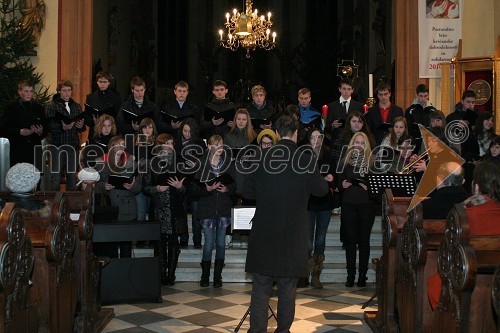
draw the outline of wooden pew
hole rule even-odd
[[[420,203],[409,213],[407,222],[405,223],[401,237],[401,256],[398,257],[397,287],[396,289],[399,325],[400,332],[431,332],[433,312],[428,300],[427,287],[427,281],[429,277],[437,273],[437,255],[440,244],[443,238],[446,225],[446,220],[423,220],[423,209]]]
[[[486,217],[476,220],[469,220],[466,210],[462,205],[455,205],[454,209],[448,214],[445,237],[439,248],[438,261],[439,274],[442,280],[442,286],[438,308],[434,312],[432,332],[468,332],[477,333],[498,331],[498,325],[495,321],[492,300],[492,283],[494,271],[500,263],[500,232],[496,234],[477,232],[477,227],[483,223],[498,219],[499,209],[491,210]]]
[[[500,333],[500,265],[498,265],[492,280],[492,298],[493,306],[495,310],[497,323],[497,333]]]
[[[376,283],[378,302],[378,309],[376,312],[372,311],[365,311],[365,319],[367,323],[374,332],[398,332],[399,330],[396,313],[396,295],[395,295],[398,249],[400,234],[407,219],[407,209],[411,201],[411,197],[394,197],[391,189],[386,189],[382,199],[382,218],[383,240],[383,254],[377,267],[377,278]]]
[[[47,200],[51,206],[50,217],[46,218],[25,216],[26,231],[33,241],[35,262],[32,279],[33,284],[30,291],[29,302],[38,309],[39,332],[71,332],[73,328],[77,295],[77,283],[75,273],[74,254],[76,241],[73,222],[70,220],[68,203],[62,192],[49,194],[37,193],[35,197],[43,201]]]
[[[28,302],[29,290],[29,282],[33,267],[34,260],[32,243],[30,237],[26,235],[26,231],[21,210],[12,203],[6,203],[4,207],[0,210],[0,320],[0,332],[35,332],[38,330],[36,309]]]
[[[101,308],[101,303],[98,291],[100,286],[101,270],[98,258],[94,254],[92,249],[93,223],[94,191],[92,186],[87,186],[85,191],[67,191],[63,193],[67,201],[70,215],[75,227],[76,246],[74,255],[76,274],[78,282],[77,297],[77,311],[75,319],[74,328],[74,332],[100,332],[113,317],[114,313],[113,308]],[[43,195],[55,195],[56,192],[44,192]]]

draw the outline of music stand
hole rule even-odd
[[[392,189],[394,196],[401,197],[409,197],[414,195],[416,190],[416,181],[414,176],[410,174],[367,174],[368,182],[368,192],[372,195],[381,195],[387,187],[388,188]]]
[[[236,333],[238,332],[246,318],[249,315],[250,311],[250,307],[249,307],[242,318],[237,326],[234,331]],[[270,314],[268,317],[269,320],[271,317],[274,317],[277,322],[277,317],[275,313],[270,304],[268,304],[268,307],[271,312],[271,316]]]

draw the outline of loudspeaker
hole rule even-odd
[[[109,263],[102,269],[101,292],[101,299],[102,303],[130,303],[142,301],[143,302],[161,302],[160,264],[159,257],[145,257],[143,258],[112,258]]]

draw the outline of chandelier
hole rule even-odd
[[[276,32],[271,33],[270,29],[273,23],[271,20],[271,12],[267,12],[267,19],[265,15],[258,16],[258,9],[252,10],[252,0],[246,0],[246,8],[244,13],[240,13],[237,9],[233,9],[233,16],[226,12],[226,21],[224,25],[227,30],[226,38],[223,29],[219,29],[220,45],[235,52],[240,46],[246,49],[247,53],[245,57],[250,58],[250,51],[254,50],[258,47],[266,50],[270,50],[274,48],[276,44]]]

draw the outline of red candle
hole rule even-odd
[[[364,111],[364,113],[368,112],[369,106],[366,104],[363,105]]]
[[[328,107],[327,105],[323,105],[322,108],[322,117],[325,118],[327,117],[328,113]]]

